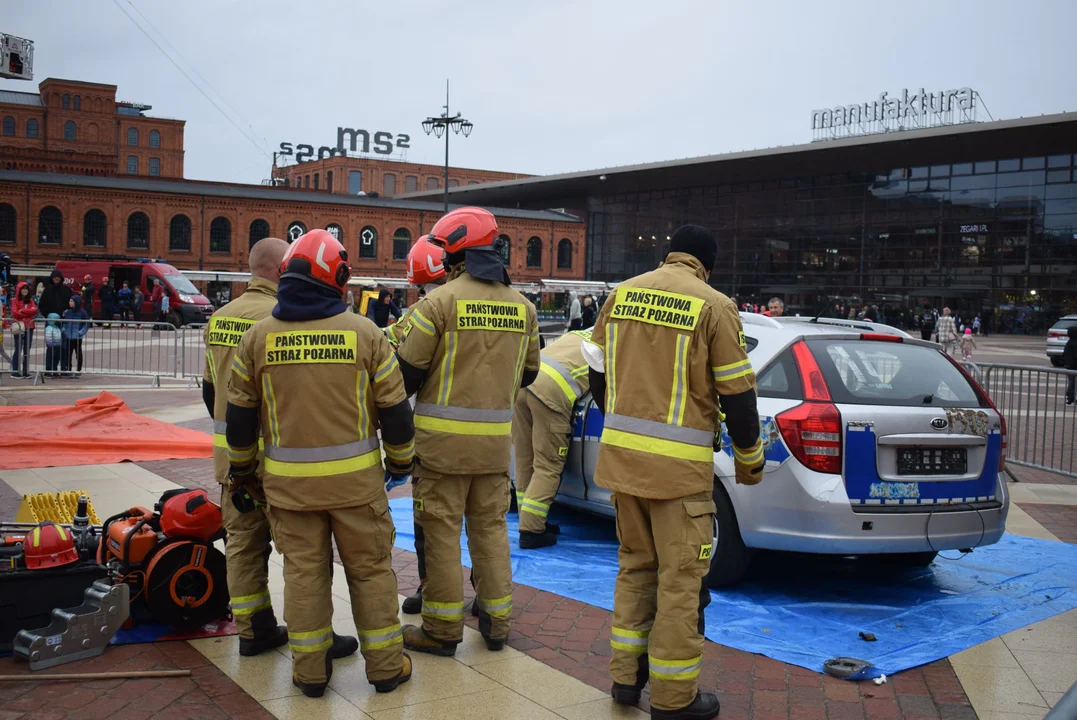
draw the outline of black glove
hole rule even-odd
[[[256,462],[242,467],[232,466],[229,473],[231,501],[236,510],[241,513],[251,512],[265,507],[266,503],[262,482],[256,471],[258,466]]]

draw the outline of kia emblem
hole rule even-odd
[[[938,417],[931,420],[930,424],[933,429],[940,430],[945,430],[948,426],[948,422],[946,418]]]

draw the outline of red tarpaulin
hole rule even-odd
[[[140,461],[212,457],[212,439],[210,435],[139,415],[130,410],[120,397],[102,391],[98,396],[77,400],[74,406],[14,406],[0,407],[0,470],[116,463],[124,461]]]

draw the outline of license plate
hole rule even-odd
[[[967,473],[967,451],[963,448],[956,449],[952,448],[905,448],[898,451],[898,475],[961,475]]]

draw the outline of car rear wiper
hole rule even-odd
[[[926,394],[922,399],[922,404],[927,404],[929,405],[933,403],[934,398],[934,394]]]

